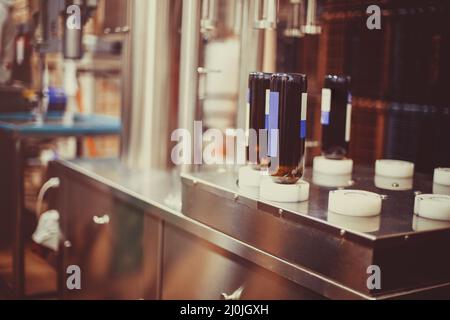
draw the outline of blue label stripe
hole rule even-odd
[[[300,137],[303,139],[305,139],[307,135],[307,122],[306,120],[302,120],[300,126]]]
[[[269,115],[266,115],[265,118],[265,129],[268,130],[269,128]]]
[[[322,112],[321,120],[321,124],[324,125],[329,125],[330,121],[330,112]]]
[[[278,157],[278,134],[274,134],[273,130],[278,130],[279,112],[279,92],[270,92],[270,106],[268,124],[268,131],[269,129],[268,136],[269,140],[268,151],[270,157]]]

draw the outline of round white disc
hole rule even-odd
[[[328,159],[322,156],[314,158],[313,169],[315,172],[332,175],[345,175],[352,174],[353,168],[353,160],[349,159],[337,160]]]
[[[270,201],[286,203],[293,203],[307,201],[309,198],[309,192],[310,186],[308,182],[304,181],[300,181],[296,184],[291,185],[285,184],[281,184],[275,183],[272,179],[268,178],[262,180],[260,190],[260,198]]]
[[[440,195],[420,195],[416,197],[415,207],[415,211],[417,215],[424,218],[443,221],[450,221],[450,196]]]
[[[377,176],[382,176],[394,178],[412,178],[414,175],[414,163],[404,161],[394,160],[376,160],[376,166],[375,170]]]
[[[242,187],[259,187],[263,176],[263,172],[259,170],[254,170],[252,167],[248,166],[244,166],[246,167],[241,167],[239,170],[239,186]]]
[[[450,186],[450,168],[436,168],[434,172],[434,183],[437,184],[446,186]]]
[[[329,192],[329,205],[328,210],[332,212],[348,216],[363,217],[368,217],[380,215],[382,208],[382,200],[381,196],[375,193],[357,190],[338,190]]]

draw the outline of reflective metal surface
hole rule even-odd
[[[374,186],[373,169],[361,167],[355,169],[353,179],[347,183],[349,188],[370,191],[380,194],[383,199],[383,208],[381,216],[372,218],[358,218],[329,213],[328,206],[329,188],[324,188],[311,184],[310,200],[302,203],[275,203],[261,199],[257,188],[238,188],[236,173],[230,172],[198,172],[182,175],[183,185],[183,213],[211,227],[285,260],[307,268],[363,293],[378,296],[439,283],[447,283],[450,279],[450,258],[442,254],[441,245],[450,240],[450,231],[448,224],[419,224],[413,220],[415,192],[431,192],[431,179],[425,176],[417,176],[414,186],[416,191],[399,192],[381,190]],[[372,289],[367,286],[368,270],[373,264],[381,269],[383,284],[380,289]],[[306,180],[311,181],[311,170],[307,170]]]
[[[368,239],[379,239],[389,237],[404,236],[417,233],[414,227],[414,200],[417,192],[425,194],[432,193],[433,182],[431,176],[417,174],[414,180],[413,189],[408,191],[396,191],[380,189],[375,186],[375,176],[373,168],[363,167],[356,167],[353,176],[348,178],[348,188],[373,192],[384,195],[383,208],[378,229],[368,232],[364,231],[364,226],[351,228],[346,227],[346,223],[339,223],[339,219],[330,218],[328,211],[328,199],[329,191],[337,189],[322,187],[311,183],[310,200],[306,203],[280,203],[268,202],[259,198],[259,189],[239,188],[237,181],[237,174],[230,172],[219,173],[215,172],[199,172],[183,176],[221,189],[230,193],[236,193],[255,200],[316,221],[357,234]],[[313,181],[312,169],[308,168],[304,179],[309,182]],[[446,224],[435,223],[436,229],[450,229]],[[336,176],[329,176],[331,185]],[[327,178],[321,177],[321,181]],[[347,217],[342,217],[343,221]]]
[[[450,269],[448,259],[440,247],[449,241],[450,228],[436,232],[435,225],[415,220],[413,225],[413,215],[400,209],[409,210],[408,200],[413,192],[395,194],[384,192],[387,196],[382,216],[378,219],[365,219],[355,220],[328,214],[323,208],[327,205],[328,191],[312,185],[311,191],[313,202],[286,206],[256,201],[254,190],[239,190],[236,184],[236,174],[223,170],[185,174],[181,191],[179,172],[150,172],[127,168],[114,160],[103,160],[97,161],[79,160],[74,162],[59,162],[55,164],[101,188],[126,202],[142,208],[148,213],[163,220],[167,224],[197,237],[245,260],[251,262],[322,296],[335,299],[388,299],[422,297],[449,297],[450,283],[448,274]],[[369,290],[366,285],[368,275],[366,268],[373,264],[379,264],[383,271],[383,289],[379,291]],[[357,168],[355,172],[355,186],[382,193],[372,185],[371,169]],[[431,185],[427,177],[419,176],[415,183],[416,188],[427,192]]]

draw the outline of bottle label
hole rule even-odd
[[[307,122],[308,98],[308,94],[306,93],[302,93],[301,113],[300,136],[303,139],[305,139],[307,135]]]
[[[329,125],[330,123],[331,102],[332,98],[332,92],[330,89],[324,88],[322,91],[322,97],[321,112],[322,110],[321,123],[323,125]]]
[[[268,153],[269,157],[278,157],[278,132],[279,126],[278,128],[279,114],[279,92],[270,92],[269,114],[268,127]]]
[[[346,131],[345,140],[346,142],[350,142],[351,138],[351,127],[352,111],[352,107],[351,100],[349,101],[351,102],[347,104],[346,123]]]
[[[265,129],[268,130],[269,128],[269,123],[270,105],[270,97],[271,95],[270,90],[266,90],[265,105]]]

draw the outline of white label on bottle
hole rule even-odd
[[[246,145],[248,148],[249,144],[250,128],[250,107],[251,109],[250,102],[250,91],[249,89],[247,94],[246,111],[246,126],[245,130],[246,140]]]
[[[24,37],[20,37],[17,39],[16,46],[16,61],[18,65],[20,65],[24,62],[25,50],[25,42]]]
[[[322,104],[321,109],[322,107],[322,112],[330,112],[331,110],[331,104],[332,92],[330,89],[324,88],[322,91]]]
[[[307,120],[307,116],[308,104],[307,106],[308,98],[308,94],[306,93],[302,93],[302,97],[301,114],[301,119],[302,121],[306,121]]]
[[[308,97],[307,93],[302,93],[302,97],[301,116],[300,131],[300,135],[301,139],[305,139],[307,135],[307,103]]]
[[[350,142],[351,138],[351,129],[352,111],[352,105],[350,102],[347,106],[346,123],[346,133],[345,138],[346,142]]]
[[[270,111],[270,90],[266,90],[265,108],[265,114],[266,116],[269,115]]]

